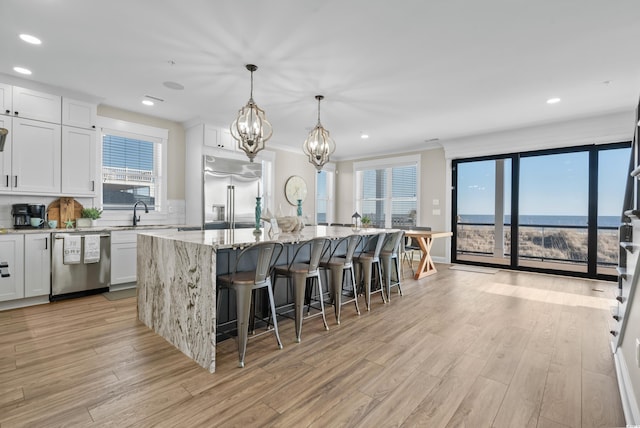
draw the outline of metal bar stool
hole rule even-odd
[[[237,336],[239,360],[239,367],[244,367],[244,362],[249,331],[252,315],[251,311],[253,290],[261,288],[266,288],[269,296],[270,310],[273,321],[273,328],[279,349],[283,349],[278,331],[271,277],[273,266],[282,252],[284,247],[281,242],[263,242],[247,247],[241,251],[236,259],[234,268],[231,273],[217,276],[217,290],[227,289],[234,290],[236,294],[237,326]],[[238,271],[238,268],[243,260],[257,253],[257,258],[255,264],[255,270],[247,271]],[[217,299],[219,308],[220,299]]]
[[[404,231],[399,231],[388,234],[383,247],[380,253],[380,258],[382,262],[386,287],[387,301],[390,301],[391,286],[397,286],[400,294],[402,297],[400,267],[400,253],[404,235]],[[392,264],[395,268],[395,279],[392,278]]]
[[[311,289],[315,283],[318,287],[318,293],[320,301],[320,309],[325,329],[328,330],[324,307],[324,295],[319,267],[320,260],[329,242],[328,238],[321,237],[309,240],[300,244],[291,261],[288,265],[275,266],[273,286],[275,287],[278,277],[287,277],[289,283],[293,279],[295,310],[295,320],[296,342],[300,343],[303,318],[303,309],[307,296],[308,312],[311,305]],[[308,248],[310,256],[304,261],[299,261],[301,254],[305,253]]]
[[[328,269],[331,273],[331,288],[336,320],[337,324],[340,324],[341,305],[351,302],[351,299],[342,303],[342,290],[344,283],[345,272],[349,269],[354,293],[353,300],[355,304],[357,314],[360,315],[357,299],[357,294],[355,278],[353,266],[353,257],[356,250],[362,240],[362,236],[354,234],[341,239],[329,254],[328,258],[320,262],[321,268]],[[344,255],[336,255],[340,248],[346,247],[346,251]]]
[[[387,234],[385,231],[374,235],[369,236],[368,242],[374,242],[375,238],[375,245],[372,251],[362,252],[354,260],[356,263],[356,279],[357,277],[359,282],[362,275],[364,290],[367,311],[370,311],[370,306],[373,270],[375,264],[377,267],[377,277],[380,288],[379,290],[374,291],[374,293],[380,292],[384,303],[386,303],[384,287],[382,285],[382,275],[380,259],[380,253],[383,247]],[[358,272],[361,268],[362,272]]]

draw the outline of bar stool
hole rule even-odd
[[[380,288],[379,290],[374,291],[374,293],[380,292],[384,303],[386,303],[384,287],[382,285],[382,276],[381,265],[379,256],[388,233],[382,232],[375,235],[370,235],[368,241],[372,243],[375,238],[375,245],[372,251],[362,252],[358,257],[354,259],[356,262],[356,277],[360,282],[360,277],[363,277],[364,292],[367,311],[370,311],[371,289],[374,264],[377,266],[377,277]],[[358,272],[360,268],[363,272]]]
[[[400,267],[400,250],[404,235],[404,231],[399,231],[388,234],[383,247],[380,253],[380,258],[382,262],[386,287],[387,301],[390,301],[391,286],[397,286],[400,294],[402,297]],[[392,279],[392,261],[395,268],[395,280]]]
[[[239,361],[239,367],[244,367],[244,362],[251,319],[251,307],[253,291],[260,288],[266,288],[269,296],[270,310],[274,326],[274,331],[279,349],[283,348],[278,331],[271,277],[273,266],[284,249],[283,243],[270,241],[256,244],[243,249],[236,258],[235,265],[231,273],[217,276],[217,290],[228,289],[236,292],[237,334]],[[237,271],[243,260],[257,253],[255,270],[247,271]],[[219,309],[220,299],[217,299]]]
[[[327,247],[329,242],[328,238],[321,237],[309,240],[300,244],[291,261],[288,265],[283,265],[275,266],[273,286],[275,287],[278,277],[287,277],[289,283],[293,279],[294,298],[295,306],[295,318],[296,342],[301,342],[301,335],[303,316],[303,309],[306,297],[308,307],[307,313],[311,305],[311,294],[314,283],[318,285],[318,292],[320,299],[320,308],[325,330],[329,330],[325,315],[322,283],[319,272],[319,265],[321,257]],[[300,255],[305,253],[309,248],[309,256],[307,260],[303,262],[299,261]]]
[[[362,236],[354,234],[341,239],[330,253],[328,257],[320,262],[320,267],[331,272],[331,288],[336,320],[337,324],[340,324],[341,305],[351,302],[351,299],[342,303],[342,290],[344,283],[345,271],[349,270],[353,287],[353,300],[355,304],[357,314],[360,315],[357,299],[357,294],[355,278],[353,266],[353,257],[356,250],[362,240]],[[337,251],[346,246],[346,251],[344,255],[336,255]]]

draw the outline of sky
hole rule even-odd
[[[520,215],[557,215],[586,216],[588,207],[588,152],[576,152],[572,153],[538,156],[522,157],[520,163],[520,199],[519,203]],[[462,215],[467,214],[493,214],[495,197],[495,160],[458,163],[458,213]],[[630,153],[630,149],[600,150],[599,165],[598,216],[617,216],[621,214]],[[509,158],[505,163],[505,214],[509,214],[511,162]]]

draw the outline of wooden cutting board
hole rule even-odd
[[[69,197],[61,197],[50,204],[48,208],[48,220],[58,220],[58,227],[64,227],[64,223],[68,220],[72,220],[75,224],[76,219],[81,217],[81,213],[83,206],[73,198]]]

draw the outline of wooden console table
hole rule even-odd
[[[405,235],[412,238],[416,238],[422,251],[422,256],[415,274],[415,279],[419,279],[437,272],[436,268],[431,257],[430,252],[434,239],[447,237],[451,237],[454,233],[450,232],[440,232],[416,230],[406,230]]]

